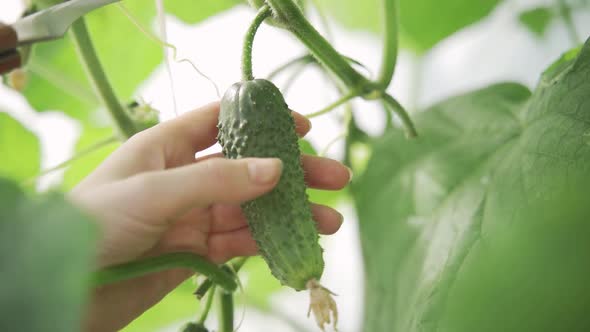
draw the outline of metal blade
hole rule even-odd
[[[73,0],[54,6],[24,18],[11,25],[17,32],[19,46],[25,45],[37,42],[55,39],[63,37],[69,28],[77,19],[94,10],[112,3],[118,2],[122,0]]]

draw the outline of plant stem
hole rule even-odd
[[[307,118],[313,118],[327,113],[331,111],[352,99],[358,96],[358,93],[352,92],[351,92],[335,102],[329,105],[323,109],[319,111],[306,115]]]
[[[557,0],[558,4],[559,13],[563,20],[566,26],[570,39],[575,46],[581,43],[580,38],[576,30],[571,13],[571,9],[565,1],[566,0]]]
[[[288,28],[311,52],[318,60],[322,64],[343,83],[347,86],[349,90],[365,92],[369,92],[374,89],[373,84],[353,68],[350,65],[332,46],[309,22],[302,13],[298,6],[291,0],[267,0],[275,15],[275,19],[283,22]]]
[[[398,18],[396,0],[381,0],[382,4],[382,15],[384,40],[382,64],[377,84],[385,90],[391,83],[394,74],[397,61],[398,51]]]
[[[115,136],[112,136],[108,138],[98,142],[87,148],[79,152],[75,155],[69,159],[60,163],[59,164],[48,169],[44,170],[36,176],[26,181],[28,183],[48,174],[61,169],[67,166],[81,158],[111,144],[113,144],[119,141],[119,138]]]
[[[221,268],[223,269],[229,273],[237,273],[243,266],[247,260],[248,258],[247,257],[237,258],[236,260],[232,265],[232,266],[231,270],[227,265],[225,265]],[[202,299],[202,298],[209,290],[213,285],[213,282],[208,278],[201,284],[195,292],[197,299]]]
[[[412,137],[416,135],[416,131],[412,122],[407,113],[397,101],[386,93],[384,87],[367,79],[353,68],[342,55],[337,52],[325,38],[323,38],[304,16],[298,6],[291,0],[266,0],[273,12],[275,20],[279,21],[284,25],[307,47],[320,63],[334,75],[354,94],[368,100],[386,98],[385,102],[389,104],[400,116],[409,136]],[[388,62],[383,71],[383,82],[390,82],[395,66]],[[388,57],[397,57],[397,32],[387,40],[395,39],[395,43],[390,42],[395,48],[388,47],[386,53]],[[384,2],[388,8],[395,3],[391,2]],[[329,110],[316,113],[323,114]],[[345,97],[351,99],[350,95]],[[388,35],[392,35],[391,30]]]
[[[385,93],[382,97],[383,102],[390,107],[392,111],[396,113],[400,118],[405,128],[406,128],[407,136],[411,138],[418,136],[417,132],[407,112],[399,102],[395,98],[390,95]]]
[[[311,54],[305,54],[307,55],[300,56],[293,59],[280,66],[271,72],[267,77],[267,79],[272,80],[281,73],[286,70],[294,66],[299,64],[304,65],[311,63],[313,63],[315,60]]]
[[[85,19],[81,18],[72,25],[71,30],[71,35],[76,46],[81,61],[84,66],[89,78],[96,93],[99,97],[110,113],[120,132],[125,138],[129,138],[137,133],[137,129],[133,121],[122,104],[118,99],[108,79],[98,58],[86,25]]]
[[[342,139],[346,138],[348,133],[349,132],[345,131],[335,137],[331,140],[328,143],[324,148],[318,155],[320,157],[325,157],[326,155],[332,147],[335,144]]]
[[[252,80],[254,79],[252,67],[252,58],[253,44],[255,36],[259,28],[263,21],[271,15],[271,11],[269,6],[265,5],[260,8],[254,20],[248,29],[244,40],[242,60],[242,72],[243,80],[246,81]]]
[[[327,41],[331,41],[333,40],[333,36],[328,19],[323,6],[321,5],[319,0],[311,0],[311,1],[316,9],[320,21],[326,36]]]
[[[209,294],[208,298],[202,313],[198,321],[202,326],[205,322],[212,306],[213,301],[215,294],[215,286],[213,286],[210,291]]]
[[[132,262],[106,268],[96,272],[93,276],[92,281],[92,286],[97,287],[102,286],[137,277],[156,272],[177,268],[187,268],[199,273],[207,276],[214,282],[223,288],[229,291],[234,291],[237,287],[237,283],[232,274],[225,271],[202,257],[193,254],[185,253],[173,253],[155,257],[147,258]]]
[[[219,321],[220,325],[219,326],[219,332],[234,332],[234,307],[233,294],[232,292],[220,291],[220,306],[219,315],[220,313]]]
[[[273,79],[284,71],[294,66],[299,64],[304,65],[315,63],[317,64],[317,62],[313,55],[307,54],[295,58],[278,67],[270,73],[267,77],[267,79],[271,80]],[[363,64],[359,61],[349,57],[342,55],[349,63],[359,66],[365,70],[370,73],[370,69]],[[319,67],[322,69],[324,67]]]

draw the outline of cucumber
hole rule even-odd
[[[306,284],[309,280],[321,278],[324,266],[316,223],[313,219],[307,195],[303,171],[300,160],[301,156],[293,118],[279,90],[270,81],[257,79],[235,84],[228,90],[222,100],[219,124],[219,141],[222,146],[224,155],[231,159],[250,157],[267,157],[280,158],[283,162],[283,172],[278,184],[271,192],[242,206],[253,236],[257,243],[260,253],[269,266],[273,274],[282,284],[298,290],[307,289]]]
[[[227,158],[236,159],[249,157],[280,158],[283,162],[283,173],[276,187],[270,192],[256,199],[242,204],[242,208],[261,255],[268,265],[272,273],[281,283],[298,291],[308,289],[311,293],[311,303],[310,307],[322,329],[324,323],[330,323],[330,311],[337,321],[336,303],[330,296],[330,292],[318,283],[324,270],[323,250],[320,246],[317,226],[312,216],[311,207],[307,194],[298,141],[293,116],[278,88],[271,81],[260,79],[233,84],[222,98],[218,125],[219,131],[218,139]]]

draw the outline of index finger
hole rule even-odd
[[[146,134],[150,136],[146,139],[163,147],[167,164],[174,167],[193,163],[195,153],[205,149],[215,144],[218,131],[217,127],[220,108],[219,102],[213,102],[196,110],[185,113],[176,118],[163,123],[149,130]],[[292,112],[294,119],[297,134],[301,137],[308,133],[311,128],[311,122],[304,116],[296,112]]]

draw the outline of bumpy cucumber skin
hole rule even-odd
[[[257,243],[260,254],[264,258],[273,274],[282,284],[298,290],[306,289],[306,283],[313,279],[320,280],[324,265],[316,223],[313,219],[304,181],[304,172],[301,165],[301,156],[293,117],[279,89],[272,83],[266,80],[258,79],[237,83],[230,87],[222,99],[219,120],[219,133],[218,138],[225,156],[232,159],[251,157],[267,157],[280,158],[283,162],[283,172],[278,184],[272,191],[252,201],[244,203],[242,207],[253,236]]]

